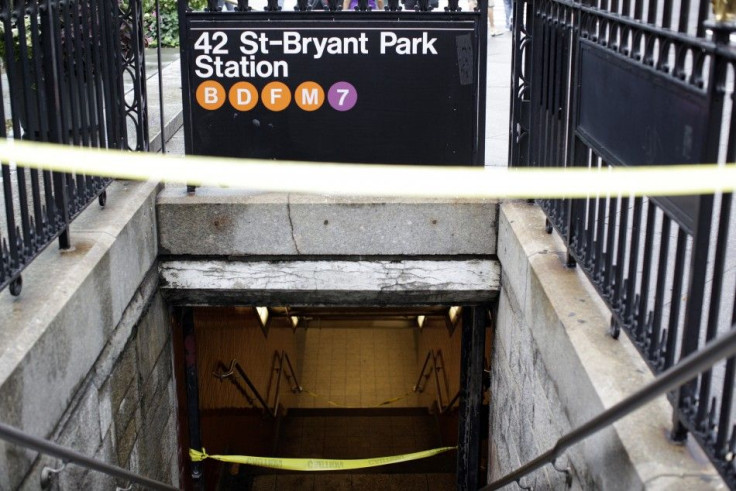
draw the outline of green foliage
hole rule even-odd
[[[161,21],[161,45],[167,47],[179,46],[179,32],[177,0],[160,0],[159,4]],[[143,4],[144,18],[144,34],[146,38],[150,40],[150,46],[157,47],[156,27],[155,0],[144,0]],[[207,4],[207,0],[189,0],[189,7],[193,10],[203,10]]]
[[[32,58],[31,22],[30,17],[24,17],[26,45],[26,48],[29,58]],[[11,29],[13,42],[13,51],[15,55],[14,57],[17,62],[20,58],[21,47],[20,44],[19,31],[17,26],[13,26]],[[8,50],[6,48],[4,23],[0,23],[0,56],[6,63]]]

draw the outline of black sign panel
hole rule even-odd
[[[470,165],[482,164],[479,110],[482,86],[479,82],[478,14],[427,14],[405,13],[367,12],[359,19],[349,13],[299,15],[285,12],[274,15],[251,13],[187,14],[184,56],[186,60],[185,106],[189,112],[189,153],[207,155],[318,161],[417,164]]]
[[[587,42],[581,43],[579,116],[577,130],[579,135],[609,161],[622,165],[688,164],[702,162],[706,159],[705,150],[708,108],[705,95],[656,71],[643,69],[641,65]],[[689,233],[693,233],[698,211],[698,196],[693,196],[654,198],[661,207]]]

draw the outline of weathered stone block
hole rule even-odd
[[[456,304],[489,302],[497,296],[500,272],[498,261],[493,259],[421,260],[320,260],[279,261],[173,260],[160,262],[161,292],[168,301],[201,304],[230,304],[241,305],[256,301],[258,305],[335,305],[358,304],[379,305]]]
[[[41,437],[52,436],[64,419],[80,388],[89,382],[87,378],[109,341],[110,334],[121,320],[123,312],[151,267],[156,256],[152,214],[157,183],[130,183],[118,181],[108,188],[108,204],[104,210],[92,206],[71,225],[72,249],[63,253],[52,247],[48,248],[25,270],[23,296],[12,298],[7,291],[0,292],[0,323],[3,327],[3,335],[0,339],[0,418],[5,422]],[[18,487],[31,467],[36,453],[16,450],[0,445],[0,489],[14,489]],[[99,430],[109,424],[109,419],[94,415],[92,424]],[[136,237],[137,233],[147,228],[149,239]],[[148,203],[148,211],[140,212],[144,203]]]
[[[256,193],[229,189],[199,188],[195,196],[188,196],[183,188],[168,187],[159,195],[158,206],[160,246],[164,254],[213,256],[304,255],[491,255],[496,253],[496,224],[498,204],[496,200],[353,198],[275,193]]]
[[[134,470],[134,462],[137,467],[137,455],[131,456],[135,448],[139,430],[141,417],[137,410],[135,415],[129,420],[127,424],[113,425],[115,439],[114,437],[115,448],[117,459],[121,466]]]
[[[137,327],[137,334],[136,338],[138,358],[138,370],[141,380],[146,381],[149,377],[151,372],[167,342],[170,338],[170,331],[167,310],[160,295],[156,294],[145,317]]]
[[[60,445],[70,448],[87,455],[92,455],[98,448],[102,441],[102,435],[100,429],[98,414],[98,396],[96,387],[90,384],[84,389],[84,393],[78,405],[72,409],[71,417],[68,419],[57,440]]]
[[[107,403],[98,406],[100,411],[111,411],[110,415],[100,415],[100,420],[111,420],[116,430],[116,436],[120,435],[121,430],[125,428],[133,417],[139,405],[139,383],[137,375],[135,343],[131,342],[118,361],[108,379],[100,389],[100,400],[110,400],[109,407]]]
[[[559,436],[593,417],[652,379],[643,361],[626,339],[613,340],[606,334],[610,316],[581,272],[564,267],[564,250],[557,237],[543,232],[544,216],[537,208],[524,203],[508,202],[503,205],[500,218],[499,253],[503,269],[493,369],[493,427],[497,458],[502,474],[518,466],[517,455],[525,462],[551,447]],[[699,477],[702,487],[715,488],[722,484],[712,466],[685,454],[682,448],[669,443],[665,437],[671,411],[664,397],[567,450],[565,456],[573,472],[573,489],[640,489],[667,476],[686,472]],[[548,468],[526,478],[523,484],[548,489],[563,489],[562,475]]]

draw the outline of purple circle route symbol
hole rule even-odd
[[[328,91],[328,101],[331,107],[338,111],[347,111],[353,108],[357,102],[358,96],[357,91],[353,85],[348,82],[340,81],[333,84]]]

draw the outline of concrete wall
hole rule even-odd
[[[155,197],[159,187],[154,183],[133,183],[118,181],[111,185],[105,210],[94,204],[71,227],[72,251],[60,252],[53,244],[23,272],[24,288],[20,297],[11,297],[7,291],[0,292],[0,420],[19,429],[105,461],[156,478],[176,483],[176,410],[167,307],[157,292],[158,283]],[[0,440],[0,490],[38,489],[42,466],[58,467],[58,461]],[[99,473],[91,473],[71,464],[59,476],[55,484],[66,489],[114,489],[114,483]],[[124,488],[129,483],[117,482]]]
[[[544,215],[536,206],[521,202],[507,202],[502,205],[499,220],[498,254],[502,264],[502,282],[492,360],[490,478],[495,480],[551,448],[559,437],[616,403],[654,378],[624,334],[617,342],[606,333],[611,315],[597,297],[581,271],[564,267],[565,250],[559,238],[544,232]],[[668,442],[666,436],[670,427],[671,405],[662,397],[623,420],[568,450],[558,462],[561,467],[570,465],[573,477],[573,489],[726,489],[705,457],[693,443],[681,447]],[[522,480],[522,485],[542,489],[566,489],[563,475],[548,465]]]

